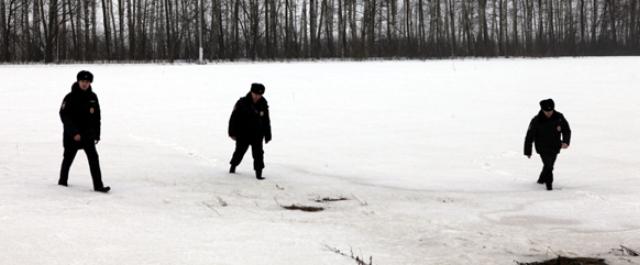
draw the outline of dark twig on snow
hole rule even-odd
[[[327,197],[315,199],[314,201],[319,203],[328,202],[344,201],[349,199],[345,197],[340,196],[342,197],[334,197],[336,198],[331,197]]]
[[[218,196],[217,198],[218,202],[221,205],[219,206],[226,207],[228,206],[228,203],[222,199],[222,198]]]
[[[281,207],[288,210],[299,210],[307,212],[315,212],[322,211],[325,209],[322,207],[308,206],[293,204],[289,205],[285,205],[281,204],[274,196],[274,201]]]
[[[354,198],[359,201],[361,206],[367,206],[368,204],[368,203],[360,198],[354,194],[352,194],[353,198]]]
[[[308,206],[292,204],[292,205],[287,206],[281,205],[282,208],[289,210],[299,210],[307,212],[315,212],[322,211],[325,209],[322,207]]]
[[[593,258],[586,258],[582,257],[570,258],[559,256],[558,258],[545,261],[541,262],[523,263],[517,262],[518,265],[607,265],[603,259]]]
[[[336,248],[326,245],[324,246],[330,251],[335,253],[352,259],[355,260],[357,265],[373,265],[372,260],[372,256],[369,257],[369,261],[367,262],[361,257],[353,254],[353,249],[350,250],[350,254],[347,254],[340,250]]]
[[[632,256],[640,256],[639,252],[629,248],[623,245],[620,245],[623,251],[624,252],[629,255]]]
[[[217,210],[213,204],[206,202],[201,202],[202,205],[214,212],[219,216],[222,217],[222,216],[218,210]]]

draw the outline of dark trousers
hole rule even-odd
[[[264,167],[264,155],[262,139],[247,140],[243,139],[236,139],[236,147],[231,160],[230,163],[232,166],[236,166],[240,164],[242,160],[244,155],[248,149],[249,146],[251,146],[254,163],[254,170],[262,170]]]
[[[82,146],[86,154],[89,163],[94,189],[99,189],[104,187],[101,177],[101,172],[99,164],[99,159],[95,144],[91,143],[84,143]],[[63,160],[61,168],[59,183],[62,184],[67,184],[69,171],[75,157],[79,149],[78,147],[65,147]]]
[[[540,154],[543,163],[543,167],[542,171],[538,180],[538,183],[546,183],[549,185],[554,182],[553,181],[553,171],[555,162],[558,154]]]

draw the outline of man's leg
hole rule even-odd
[[[236,147],[231,160],[230,162],[231,166],[230,173],[235,173],[235,167],[240,164],[242,160],[244,155],[248,149],[250,143],[236,139]]]
[[[101,178],[101,172],[99,162],[99,157],[94,143],[89,143],[84,146],[84,150],[87,156],[88,162],[89,162],[90,170],[93,182],[94,190],[100,190],[104,188],[104,185]]]
[[[550,190],[552,189],[552,184],[554,179],[553,176],[553,172],[554,166],[557,156],[557,154],[541,154],[541,156],[543,163],[543,169],[541,175],[543,182],[546,183],[547,189]]]
[[[72,148],[65,148],[64,150],[63,159],[61,167],[60,176],[58,183],[59,185],[66,186],[68,185],[68,176],[70,168],[77,153],[78,149],[76,148],[70,147]]]
[[[264,153],[263,148],[262,139],[255,141],[251,144],[252,148],[252,154],[254,161],[254,169],[256,172],[256,178],[261,179],[263,179],[262,175],[262,171],[264,167]]]
[[[542,170],[537,181],[538,184],[543,184],[545,183],[543,173],[545,172],[543,171]]]

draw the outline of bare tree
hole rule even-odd
[[[640,29],[639,30],[638,12],[640,12],[638,8],[638,1],[636,0],[631,0],[629,11],[630,22],[628,35],[627,37],[630,41],[629,45],[632,47],[637,47],[638,45],[638,40]]]
[[[49,0],[48,13],[48,25],[43,23],[43,28],[45,28],[45,40],[46,38],[45,47],[45,62],[52,62],[56,59],[54,54],[55,52],[58,35],[58,25],[59,21],[58,12],[58,0]],[[43,16],[43,22],[45,19]]]
[[[316,57],[319,56],[318,51],[317,52],[318,47],[316,39],[317,26],[317,0],[309,0],[309,23],[310,45],[310,52],[312,57]]]
[[[617,38],[618,34],[617,32],[616,13],[617,10],[616,1],[610,0],[606,0],[606,5],[608,5],[609,9],[609,22],[608,22],[611,28],[610,33],[611,33],[610,40],[610,41],[613,46],[613,48],[617,48],[617,44],[618,42]]]
[[[306,0],[303,0],[301,15],[301,20],[300,26],[302,38],[303,53],[303,57],[309,57],[309,48],[310,50],[309,43],[309,36],[307,28],[308,23],[307,20],[307,4]]]
[[[91,23],[91,30],[90,28],[92,41],[91,44],[91,54],[93,60],[96,56],[100,56],[98,54],[98,45],[97,24],[97,8],[96,1],[98,0],[88,0],[90,1]]]
[[[579,0],[580,24],[580,44],[582,47],[585,43],[585,30],[586,26],[585,14],[585,0]]]
[[[11,40],[9,37],[10,28],[12,24],[10,20],[7,21],[5,0],[0,0],[0,43],[2,43],[2,47],[0,51],[0,61],[9,61],[9,44]]]
[[[518,55],[518,51],[517,50],[520,45],[519,41],[518,28],[518,2],[520,1],[514,0],[512,2],[512,16],[513,14],[512,23],[512,38],[513,42],[512,45],[513,49],[512,52],[514,55]]]
[[[110,23],[109,18],[110,18],[109,14],[111,9],[111,5],[110,7],[111,2],[109,1],[103,0],[101,1],[102,5],[103,19],[103,23],[105,39],[105,51],[107,58],[111,58],[111,36]]]
[[[212,14],[212,27],[214,30],[217,40],[217,48],[218,58],[226,58],[225,39],[225,33],[223,23],[223,5],[222,0],[212,0],[213,11]]]
[[[479,0],[479,17],[480,29],[478,33],[478,39],[482,40],[481,50],[483,55],[487,55],[486,54],[488,47],[489,38],[488,33],[488,29],[486,15],[487,0]]]
[[[465,45],[464,48],[464,54],[475,54],[474,47],[474,39],[472,31],[472,27],[470,15],[472,12],[473,7],[472,3],[469,3],[464,1],[461,3],[462,11],[462,21],[461,21],[464,34],[463,35]]]
[[[338,53],[340,57],[345,57],[347,48],[346,22],[345,15],[345,10],[343,4],[343,0],[338,0],[338,35],[339,51]]]
[[[328,53],[327,56],[330,57],[335,57],[335,51],[333,34],[334,30],[334,23],[333,16],[334,12],[333,7],[333,0],[323,0],[323,7],[325,15],[325,35],[327,46]]]
[[[547,0],[548,2],[548,7],[547,9],[548,15],[547,15],[549,23],[548,27],[548,41],[552,49],[551,50],[552,52],[555,51],[556,45],[556,38],[554,26],[554,6],[553,4],[554,0]]]
[[[124,0],[118,0],[118,22],[119,28],[118,32],[119,36],[119,47],[118,54],[120,58],[123,58],[125,53],[124,27],[125,23],[124,6]]]
[[[397,1],[393,0],[387,0],[387,35],[386,37],[388,45],[387,52],[386,56],[397,54],[397,26],[398,28],[397,21],[397,16],[398,10],[397,5]]]
[[[128,36],[129,44],[128,42],[129,54],[129,58],[135,59],[137,58],[136,49],[136,18],[134,12],[135,12],[134,3],[132,3],[132,0],[126,0],[126,7],[128,31]],[[165,1],[170,5],[172,1]]]
[[[412,18],[411,5],[409,0],[404,0],[405,18],[405,36],[407,44],[412,42],[412,36],[411,32],[412,24]]]
[[[423,0],[418,0],[418,11],[417,9],[418,15],[418,49],[420,50],[424,49],[424,42],[426,38],[426,33],[424,15],[424,7]]]
[[[456,38],[455,29],[456,31],[455,22],[455,13],[454,8],[455,10],[455,4],[454,0],[448,0],[448,4],[449,16],[450,16],[449,20],[451,25],[450,26],[450,36],[451,42],[450,46],[451,52],[451,56],[456,56],[456,48],[457,50]]]

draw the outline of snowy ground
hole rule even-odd
[[[537,261],[561,255],[603,257],[611,264],[640,264],[640,258],[619,255],[611,250],[622,245],[640,250],[640,70],[640,57],[614,58],[408,61],[404,62],[240,63],[197,65],[128,65],[0,66],[0,264],[356,264],[354,260],[332,253],[326,246],[367,258],[373,257],[373,264],[512,264],[516,261]],[[98,146],[105,183],[114,189],[107,195],[92,192],[87,162],[81,151],[72,168],[69,189],[56,185],[62,154],[62,128],[58,115],[59,104],[81,68],[95,73],[94,90],[100,98],[103,114],[102,142]],[[265,182],[254,179],[249,152],[236,175],[227,174],[233,143],[226,135],[228,118],[233,105],[254,80],[265,83],[272,114],[273,141],[266,146]],[[553,97],[558,110],[565,114],[573,130],[572,146],[561,154],[556,165],[556,190],[550,193],[534,182],[542,165],[537,155],[528,161],[522,154],[524,134],[531,117],[537,112],[539,99]],[[325,211],[312,213],[286,210],[278,206],[292,204],[326,207]],[[347,201],[316,203],[313,199],[343,196]]]

